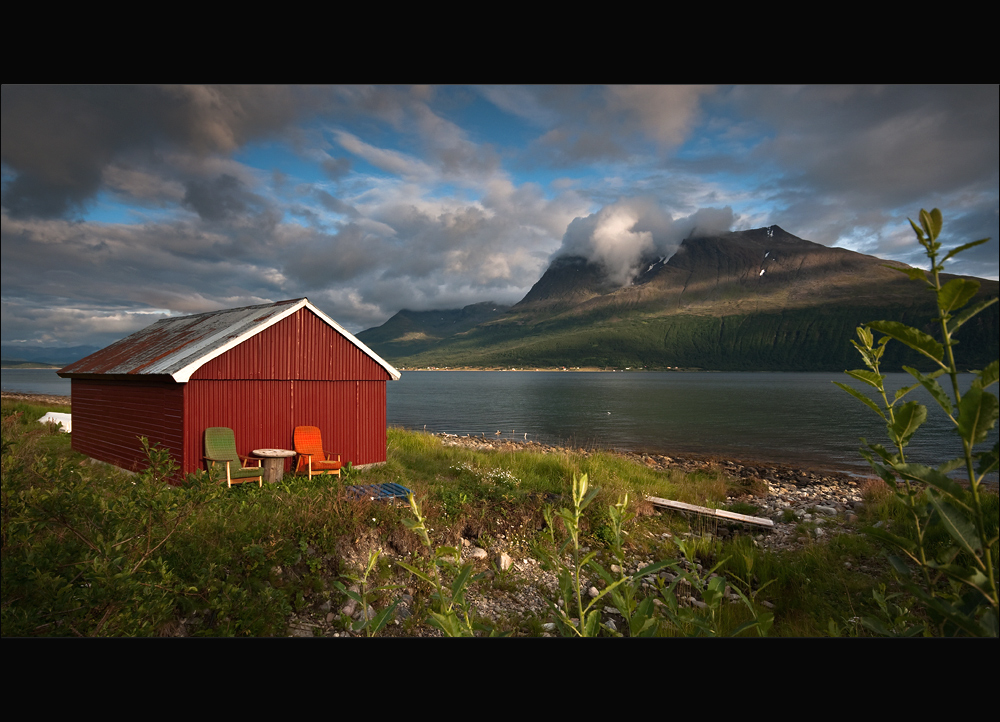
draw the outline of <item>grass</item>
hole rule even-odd
[[[415,491],[435,545],[460,546],[463,537],[493,552],[501,543],[525,557],[545,539],[544,507],[569,505],[569,479],[586,473],[600,491],[581,520],[582,543],[607,558],[613,538],[609,508],[627,493],[635,518],[625,526],[624,547],[629,559],[676,560],[680,556],[674,541],[694,533],[693,554],[706,570],[717,563],[731,585],[774,605],[773,636],[823,636],[834,621],[838,629],[864,634],[850,619],[878,613],[870,591],[879,584],[896,589],[878,543],[862,535],[829,533],[797,552],[763,552],[746,533],[724,541],[700,535],[714,529],[702,521],[654,512],[642,499],[645,494],[722,507],[733,483],[718,469],[692,474],[657,471],[610,454],[480,452],[444,444],[435,437],[390,428],[386,464],[353,473],[347,478],[286,476],[282,483],[262,489],[249,484],[228,489],[199,483],[178,490],[89,461],[71,450],[67,434],[52,433],[34,421],[53,407],[3,401],[2,630],[3,636],[129,636],[171,634],[182,626],[194,636],[268,636],[285,634],[290,614],[316,614],[324,603],[335,612],[347,601],[333,582],[364,570],[374,550],[383,550],[369,583],[372,589],[401,584],[412,594],[414,616],[395,628],[395,633],[414,633],[423,626],[420,614],[429,607],[429,592],[387,558],[414,559],[425,553],[421,542],[403,523],[412,515],[407,507],[347,497],[343,484],[397,482]],[[882,521],[903,527],[905,517],[873,483],[859,530]],[[546,619],[501,619],[500,630],[520,635],[540,634]],[[723,604],[718,621],[723,632],[748,621],[746,606]],[[472,591],[514,593],[514,581],[507,577],[470,583]],[[392,602],[394,593],[376,592],[372,601],[377,610]],[[756,513],[756,507],[740,503],[729,507],[742,513]]]

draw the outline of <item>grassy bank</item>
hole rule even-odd
[[[283,636],[291,620],[312,615],[329,621],[321,629],[345,633],[353,623],[337,613],[348,599],[337,586],[372,569],[361,590],[375,610],[384,609],[405,594],[412,615],[380,630],[383,635],[427,634],[429,616],[440,604],[432,587],[396,562],[427,570],[435,558],[406,523],[415,517],[410,507],[347,497],[343,484],[396,482],[415,491],[432,547],[462,547],[463,539],[490,552],[540,560],[558,575],[574,547],[558,552],[572,524],[545,509],[572,508],[571,481],[585,474],[598,491],[579,518],[579,546],[612,576],[588,571],[588,583],[598,589],[635,590],[617,603],[634,605],[633,620],[644,608],[656,623],[644,629],[659,635],[731,634],[747,623],[773,615],[773,624],[747,628],[739,633],[784,636],[867,635],[858,618],[914,616],[901,597],[880,606],[871,589],[896,590],[880,545],[861,533],[869,525],[903,518],[887,496],[872,495],[862,518],[793,553],[764,552],[755,542],[755,532],[735,527],[725,540],[704,534],[712,529],[703,521],[658,513],[642,498],[647,494],[710,506],[725,506],[729,497],[743,497],[738,511],[753,513],[754,491],[714,470],[691,474],[656,471],[611,454],[486,452],[447,446],[427,435],[390,429],[386,464],[353,473],[345,480],[288,476],[279,486],[226,488],[203,478],[178,489],[163,484],[166,458],[153,452],[151,470],[135,476],[91,461],[71,451],[68,436],[40,426],[34,419],[55,408],[3,401],[2,632],[4,636],[151,636],[183,633],[196,636]],[[459,591],[459,606],[473,595],[512,599],[520,583],[517,572],[504,573],[487,559],[475,563]],[[544,633],[554,614],[532,612],[479,620],[472,609],[470,619],[501,633],[529,636]],[[715,565],[725,584],[745,599],[713,605],[712,586],[697,588]],[[621,623],[597,628],[600,634],[634,634],[643,630]],[[700,604],[670,606],[670,585],[675,602],[686,587]],[[449,585],[460,570],[443,555],[440,569]],[[661,566],[644,577],[634,571],[651,564]],[[627,495],[628,507],[615,507]]]

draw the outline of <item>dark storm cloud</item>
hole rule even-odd
[[[1000,88],[993,86],[836,86],[735,88],[726,99],[768,136],[747,157],[772,170],[767,185],[779,207],[774,220],[784,227],[811,234],[811,240],[829,244],[858,232],[878,235],[884,222],[898,222],[926,207],[950,208],[950,218],[977,236],[996,234],[997,157],[1000,152]]]
[[[873,86],[739,89],[732,98],[739,107],[777,130],[776,136],[758,146],[755,153],[759,159],[768,158],[789,169],[798,169],[817,190],[860,196],[874,193],[881,201],[898,204],[925,193],[948,193],[976,182],[986,182],[997,177],[997,156],[1000,144],[996,130],[1000,119],[1000,90],[995,86]],[[792,175],[791,183],[801,180]]]
[[[209,221],[220,221],[242,215],[250,209],[262,207],[264,203],[260,197],[248,191],[240,180],[230,174],[223,174],[211,181],[193,180],[186,182],[186,192],[182,203],[199,214],[202,219]]]
[[[275,269],[273,256],[281,250],[277,246],[262,254],[265,241],[274,234],[265,227],[246,226],[230,236],[206,232],[193,223],[176,222],[167,224],[119,225],[76,223],[61,220],[15,219],[4,213],[0,233],[4,258],[0,273],[4,290],[4,303],[10,308],[40,306],[107,309],[168,310],[178,313],[195,313],[214,309],[251,304],[286,297],[283,279]],[[4,338],[10,333],[5,325]]]
[[[3,86],[0,100],[2,163],[15,177],[4,187],[2,203],[13,217],[63,217],[79,209],[99,192],[106,169],[118,159],[141,165],[156,165],[162,162],[162,151],[174,149],[197,156],[232,152],[250,139],[280,130],[320,105],[320,95],[308,89],[281,87],[98,86]]]

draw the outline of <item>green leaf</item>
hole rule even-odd
[[[985,389],[997,382],[1000,375],[1000,361],[994,360],[981,371],[977,373],[977,379],[973,382],[978,385],[981,389]]]
[[[882,528],[874,527],[866,531],[868,534],[882,541],[897,547],[903,550],[908,554],[914,553],[917,548],[916,543],[906,538],[894,534]]]
[[[980,288],[979,282],[963,278],[956,278],[946,283],[937,293],[938,308],[946,314],[954,309],[961,308],[973,298]]]
[[[358,603],[362,603],[362,599],[360,594],[354,592],[345,587],[342,583],[334,581],[334,585],[351,599]]]
[[[970,554],[974,555],[981,550],[981,543],[974,523],[968,519],[965,513],[940,497],[937,493],[932,493],[929,489],[928,498],[937,511],[941,522],[955,541]]]
[[[894,403],[902,398],[920,385],[921,384],[915,384],[897,389],[894,395]]]
[[[904,404],[896,411],[893,422],[889,427],[890,435],[898,445],[905,446],[916,431],[924,422],[927,417],[927,408],[915,401],[911,401]]]
[[[452,591],[453,597],[458,597],[465,586],[473,569],[471,562],[469,562],[462,566],[461,570],[452,582]]]
[[[964,505],[965,491],[963,487],[937,469],[914,463],[896,463],[891,466],[904,477],[926,483],[946,493],[960,504]]]
[[[435,580],[425,573],[417,568],[402,562],[397,561],[396,564],[411,572],[412,573],[422,580],[430,584],[434,584]]]
[[[758,627],[759,621],[755,619],[743,624],[739,626],[731,632],[729,634],[730,637],[738,637],[741,633],[750,629]]]
[[[891,565],[898,574],[905,579],[911,575],[911,572],[909,568],[901,558],[895,555],[889,554],[887,557]]]
[[[953,416],[953,407],[951,399],[937,381],[937,377],[944,373],[943,369],[938,370],[928,375],[926,375],[911,367],[903,365],[903,369],[912,376],[929,392],[939,405],[949,416]]]
[[[377,634],[390,620],[391,616],[399,604],[401,600],[397,599],[396,601],[376,615],[372,622],[372,635]]]
[[[940,363],[943,356],[943,346],[928,334],[899,322],[891,321],[873,321],[866,325],[871,328],[903,343],[917,351]]]
[[[886,637],[895,637],[894,633],[886,627],[882,621],[876,618],[864,616],[860,619],[862,626],[874,633]]]
[[[998,297],[979,302],[960,312],[953,317],[949,324],[949,328],[952,335],[967,321],[986,308],[998,302]]]
[[[649,575],[659,572],[661,569],[669,567],[672,562],[664,560],[663,561],[655,562],[643,568],[636,573],[633,578],[637,580]]]
[[[981,476],[996,469],[998,465],[998,460],[1000,460],[1000,444],[995,443],[993,449],[982,454],[979,459],[979,464],[977,468],[977,473]]]
[[[919,268],[907,267],[900,267],[888,264],[882,264],[884,267],[898,271],[908,276],[911,280],[924,281],[927,285],[931,286],[926,277],[926,272]]]
[[[986,440],[989,431],[995,425],[998,415],[998,407],[997,398],[974,384],[962,398],[959,404],[958,423],[958,431],[962,438],[972,445],[977,444]]]
[[[947,260],[960,253],[971,248],[982,244],[988,242],[991,238],[985,238],[979,240],[967,243],[951,250],[943,257],[942,262]]]
[[[438,560],[442,559],[449,562],[455,562],[456,560],[460,560],[461,556],[460,552],[456,547],[440,546],[435,550],[435,556]]]
[[[871,386],[880,391],[883,390],[884,375],[878,374],[871,371],[857,370],[852,370],[843,372],[847,375],[857,379]]]
[[[920,217],[921,223],[927,236],[930,241],[934,241],[940,233],[943,224],[942,215],[939,209],[935,208],[929,213],[923,209],[920,212]]]
[[[443,614],[436,612],[431,612],[428,622],[443,632],[446,636],[453,637],[459,637],[463,636],[463,631],[457,616],[454,612]]]
[[[860,441],[873,451],[884,461],[888,463],[893,463],[897,458],[887,450],[880,444],[867,444],[866,439],[862,437]],[[860,451],[871,464],[871,455],[863,447]]]
[[[954,564],[939,564],[931,563],[929,566],[942,573],[954,580],[973,588],[988,598],[990,593],[989,586],[989,581],[986,575],[977,569],[970,569],[966,567]]]
[[[939,464],[936,468],[939,472],[946,475],[956,469],[965,466],[967,460],[963,457],[959,457]]]
[[[875,404],[872,400],[853,388],[840,382],[833,382],[833,383],[859,400],[870,408],[881,417],[885,420],[886,419],[885,415],[879,406]]]

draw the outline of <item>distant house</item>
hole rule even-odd
[[[234,429],[238,451],[245,455],[258,448],[292,448],[294,426],[307,425],[320,427],[326,449],[357,465],[386,461],[386,381],[399,379],[400,373],[305,298],[162,320],[58,371],[61,377],[72,379],[73,449],[92,457],[128,469],[142,468],[146,460],[138,437],[142,436],[169,449],[183,475],[204,469],[204,429],[223,425]]]

